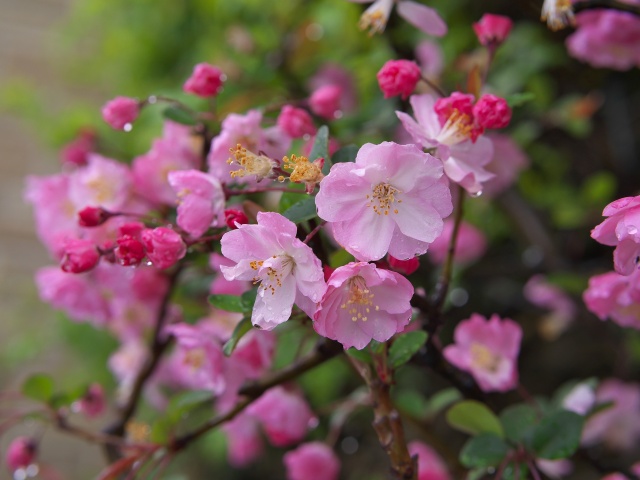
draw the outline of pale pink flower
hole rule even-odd
[[[487,241],[483,232],[467,222],[463,221],[459,225],[454,254],[454,259],[456,263],[471,263],[483,256],[487,248]],[[444,227],[441,235],[434,240],[428,252],[429,259],[436,264],[442,264],[447,256],[449,246],[453,232],[454,224],[454,220],[448,219],[444,223]]]
[[[515,388],[518,383],[517,356],[519,352],[522,335],[522,329],[518,324],[509,319],[502,319],[495,314],[487,321],[484,316],[473,313],[470,319],[460,322],[456,328],[454,334],[455,344],[446,347],[443,352],[446,359],[455,366],[470,373],[484,392],[497,391],[504,392]]]
[[[270,389],[249,406],[246,411],[250,415],[259,420],[271,444],[280,447],[288,446],[303,439],[309,429],[314,427],[317,423],[317,419],[313,414],[304,398],[300,394],[288,391],[281,386],[278,386]]]
[[[326,64],[318,70],[318,72],[311,77],[308,83],[308,89],[314,91],[324,86],[331,85],[339,86],[341,90],[341,95],[339,105],[342,112],[347,113],[355,109],[357,105],[357,89],[352,75],[341,66],[334,64]]]
[[[176,123],[167,121],[164,125],[162,137],[154,140],[151,149],[146,153],[135,158],[132,164],[133,179],[135,191],[145,199],[156,204],[174,205],[176,196],[168,181],[168,175],[170,171],[196,169],[200,167],[201,157],[200,148],[195,140],[190,128]]]
[[[366,144],[359,150],[355,162],[334,164],[330,172],[322,181],[316,199],[318,215],[329,223],[336,241],[359,260],[366,261],[382,259],[387,253],[401,260],[406,260],[426,252],[429,246],[442,231],[442,219],[452,212],[451,194],[442,177],[442,166],[438,160],[413,145],[401,145],[385,142],[379,145]]]
[[[528,167],[530,162],[526,154],[508,135],[493,133],[488,135],[493,145],[493,156],[490,162],[484,168],[495,175],[483,184],[483,193],[490,197],[494,197],[500,194],[515,182],[519,175],[520,171]]]
[[[246,466],[256,460],[263,453],[263,442],[261,437],[257,420],[253,417],[243,412],[230,421],[224,424],[222,428],[227,437],[227,454],[230,465],[238,468]]]
[[[96,146],[96,135],[93,130],[83,129],[76,138],[62,147],[60,154],[63,164],[74,166],[82,166],[86,164],[88,159],[88,155],[93,152]]]
[[[109,368],[119,382],[118,395],[121,399],[127,398],[138,374],[144,365],[149,355],[149,351],[141,339],[131,339],[121,344],[117,351],[111,354],[108,360],[108,364]]]
[[[317,132],[312,118],[306,110],[289,105],[285,105],[282,109],[277,119],[277,124],[280,129],[292,138],[300,138],[306,135],[313,135]]]
[[[568,328],[578,312],[575,303],[567,293],[560,288],[548,282],[544,276],[540,275],[535,275],[527,281],[524,287],[523,292],[526,299],[533,304],[543,309],[551,311],[543,318],[542,324],[543,332],[551,339],[555,338]]]
[[[131,124],[136,120],[140,112],[140,102],[133,98],[119,96],[106,103],[102,108],[102,114],[103,118],[112,128],[120,130],[127,130],[131,128]]]
[[[320,87],[313,92],[309,98],[309,106],[313,113],[326,119],[331,120],[336,119],[340,111],[340,102],[343,94],[342,89],[339,85],[329,84]]]
[[[320,262],[311,249],[296,237],[297,229],[295,224],[279,214],[270,212],[259,212],[257,218],[258,225],[250,224],[241,225],[238,229],[227,232],[221,239],[222,255],[237,263],[234,267],[220,266],[226,280],[238,280],[253,281],[260,284],[252,315],[252,324],[268,330],[289,319],[294,302],[311,317],[314,313],[316,304],[321,299],[326,287]]]
[[[95,245],[91,242],[86,240],[69,238],[64,242],[63,256],[61,262],[61,267],[63,271],[71,273],[81,273],[93,269],[98,263],[100,259],[100,254]]]
[[[429,35],[438,36],[444,36],[447,32],[447,26],[435,10],[420,3],[408,0],[348,0],[357,3],[373,3],[362,15],[360,19],[359,26],[362,30],[369,29],[371,34],[383,32],[385,28],[392,9],[394,4],[397,3],[397,11],[400,16],[409,23],[420,30]]]
[[[168,176],[168,181],[178,197],[177,222],[181,228],[194,237],[200,237],[212,226],[217,226],[221,222],[225,204],[225,194],[219,181],[214,177],[197,170],[183,170],[170,172]]]
[[[412,441],[407,445],[411,456],[418,456],[418,471],[417,480],[451,480],[446,465],[437,453],[430,446],[419,441]]]
[[[73,410],[83,414],[88,418],[95,418],[103,414],[106,409],[106,402],[104,390],[101,385],[97,383],[92,383],[87,389],[84,395],[72,405]]]
[[[634,448],[640,438],[640,385],[633,383],[625,383],[616,379],[608,379],[601,383],[596,392],[596,405],[613,401],[613,406],[601,411],[589,418],[584,427],[582,435],[582,444],[587,445],[602,442],[607,447],[614,450],[629,450]]]
[[[22,436],[13,439],[7,449],[5,458],[8,469],[12,472],[21,468],[25,468],[34,463],[38,448],[34,439]]]
[[[288,452],[284,455],[283,459],[287,472],[287,480],[337,480],[340,472],[340,461],[332,449],[324,443],[320,442],[311,442],[302,444],[297,448]]]
[[[410,96],[410,101],[416,120],[403,112],[396,112],[404,127],[410,134],[415,142],[426,149],[435,149],[435,155],[443,162],[445,174],[453,181],[459,184],[472,194],[478,194],[482,192],[482,184],[494,176],[484,168],[491,160],[493,153],[493,148],[490,140],[484,136],[479,134],[478,128],[472,117],[472,110],[460,102],[453,103],[447,118],[442,118],[444,111],[439,115],[436,111],[436,99],[428,94]]]
[[[186,252],[186,245],[181,236],[172,229],[167,227],[157,227],[157,228],[144,230],[141,235],[141,240],[145,247],[148,258],[156,268],[164,269],[172,266],[185,256]]]
[[[595,68],[611,68],[617,70],[627,70],[640,67],[640,20],[637,16],[631,13],[607,9],[597,9],[578,13],[577,18],[577,27],[575,32],[567,38],[566,45],[569,53],[579,60],[588,63]],[[635,0],[634,5],[639,5],[640,3]]]
[[[194,68],[192,74],[183,85],[183,91],[205,98],[215,96],[219,93],[226,78],[224,74],[219,68],[207,63],[198,63]]]
[[[421,73],[420,69],[416,63],[408,60],[401,59],[399,60],[388,60],[377,73],[377,78],[379,86],[384,95],[384,98],[390,98],[394,96],[401,95],[402,99],[406,99],[414,90],[421,77]]]
[[[547,476],[552,479],[563,479],[573,471],[573,463],[566,459],[555,460],[535,459],[535,464],[538,469]]]
[[[337,268],[331,275],[328,281],[328,288],[314,316],[314,329],[321,335],[338,341],[347,349],[353,346],[357,349],[362,349],[373,339],[383,343],[395,334],[401,332],[411,319],[412,311],[410,302],[414,289],[410,282],[400,274],[387,270],[379,269],[373,264],[361,262],[350,264]]]
[[[69,196],[75,207],[76,211],[88,206],[104,208],[111,211],[117,211],[126,205],[132,193],[132,175],[128,166],[118,161],[95,154],[90,154],[87,165],[72,172],[69,183]]]
[[[209,266],[216,274],[214,279],[211,284],[210,289],[210,294],[225,294],[238,296],[249,290],[251,287],[251,282],[249,281],[234,280],[230,281],[224,277],[221,270],[221,266],[232,267],[237,263],[231,260],[218,253],[213,253],[209,259]]]
[[[593,387],[586,382],[577,384],[563,399],[562,402],[562,408],[576,413],[580,415],[585,416],[591,409],[594,406],[596,399],[595,391]]]
[[[637,267],[640,256],[640,196],[620,198],[606,206],[602,216],[609,217],[591,231],[591,237],[603,245],[616,246],[614,252],[614,266],[616,271],[623,275],[630,275]]]
[[[423,40],[415,47],[415,57],[421,69],[422,74],[427,77],[436,78],[442,73],[444,61],[441,47],[435,42],[427,40]]]
[[[257,379],[271,368],[275,352],[276,344],[276,335],[272,332],[252,329],[239,341],[237,346],[230,357],[239,367],[246,378],[251,379]]]
[[[615,272],[610,272],[589,278],[589,286],[582,296],[588,309],[602,320],[609,318],[620,326],[640,329],[640,270],[636,269],[631,275],[625,276]]]
[[[478,22],[473,24],[473,29],[477,36],[480,43],[485,46],[497,47],[505,41],[511,30],[513,23],[511,19],[505,16],[485,13]]]

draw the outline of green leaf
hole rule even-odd
[[[174,122],[185,125],[196,125],[197,121],[192,113],[189,112],[182,108],[174,106],[170,106],[165,108],[162,113],[163,117]]]
[[[247,311],[241,297],[232,295],[218,294],[214,295],[209,295],[209,302],[216,308],[230,312],[243,313]]]
[[[532,444],[534,450],[540,458],[552,460],[566,458],[570,456],[575,452],[579,445],[584,419],[583,417],[573,412],[564,410],[560,410],[542,419],[540,423],[533,433]]]
[[[235,328],[230,339],[224,344],[223,348],[223,352],[226,356],[230,356],[233,352],[241,338],[249,331],[251,330],[252,326],[250,317],[245,317],[238,324]]]
[[[191,411],[204,404],[212,402],[214,397],[212,391],[202,390],[196,390],[194,391],[188,391],[177,394],[171,399],[165,411],[165,417],[175,424]]]
[[[508,407],[500,413],[500,420],[505,431],[506,438],[514,442],[521,442],[526,439],[528,435],[533,429],[537,422],[537,418],[536,411],[530,406],[526,404],[519,404]]]
[[[309,220],[315,217],[317,213],[315,202],[315,197],[311,196],[295,204],[286,210],[283,214],[286,218],[295,223],[298,223],[304,221]]]
[[[358,350],[353,347],[351,347],[345,351],[348,355],[362,362],[368,363],[372,363],[372,361],[371,354],[366,350]]]
[[[427,415],[432,417],[436,415],[445,408],[457,401],[461,399],[462,395],[456,388],[448,388],[435,393],[430,399],[427,408]]]
[[[523,93],[518,93],[507,96],[506,100],[508,104],[511,108],[518,107],[532,101],[536,98],[535,94],[531,92],[525,92]]]
[[[339,163],[354,162],[359,148],[355,145],[348,145],[336,151],[332,157],[332,163],[334,164]]]
[[[408,362],[419,349],[424,345],[427,340],[428,336],[426,332],[418,330],[400,335],[394,339],[393,343],[389,349],[388,358],[388,365],[392,368],[396,368]]]
[[[323,125],[318,130],[315,137],[314,143],[308,158],[311,162],[319,158],[324,158],[325,162],[322,171],[325,175],[328,174],[331,167],[331,161],[329,157],[328,148],[329,131],[327,126]]]
[[[241,301],[244,308],[244,312],[252,312],[253,308],[257,295],[257,288],[254,288],[246,292],[241,295]]]
[[[509,446],[498,436],[491,433],[482,433],[468,440],[460,454],[460,460],[463,465],[468,468],[474,468],[496,466],[500,464],[509,452]]]
[[[22,385],[22,391],[23,395],[34,400],[44,402],[48,402],[52,399],[54,392],[54,384],[53,380],[49,375],[40,373],[29,376]]]
[[[504,437],[504,432],[500,423],[496,415],[486,406],[482,403],[474,400],[465,400],[456,404],[447,411],[446,416],[447,421],[452,427],[469,434],[474,435],[485,433],[490,433],[502,438]]]
[[[150,436],[149,437],[150,441],[158,444],[162,444],[167,442],[172,434],[175,427],[176,423],[173,419],[164,416],[155,420],[151,426]]]

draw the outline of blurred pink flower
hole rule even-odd
[[[328,281],[328,288],[314,317],[314,328],[321,335],[338,341],[346,348],[354,347],[361,350],[373,339],[383,343],[396,333],[401,332],[411,319],[412,312],[410,301],[415,288],[402,275],[388,270],[378,269],[372,263],[353,263],[337,268],[331,275]]]
[[[136,119],[140,112],[140,102],[133,98],[119,96],[106,103],[102,108],[102,114],[103,118],[112,128],[120,130],[126,130]]]
[[[331,120],[335,119],[340,113],[340,104],[343,93],[342,89],[339,85],[329,84],[320,87],[313,92],[309,98],[309,105],[313,113],[326,119]]]
[[[63,256],[61,260],[61,267],[63,271],[71,273],[81,273],[93,269],[98,263],[100,259],[100,254],[95,245],[91,242],[86,240],[69,238],[64,243],[63,252]]]
[[[486,170],[494,174],[494,177],[485,182],[483,186],[483,193],[490,197],[494,197],[501,193],[514,183],[519,175],[520,171],[528,167],[530,162],[527,156],[513,140],[509,136],[502,134],[492,133],[488,135],[493,144],[493,156],[491,160],[485,167]]]
[[[289,105],[285,105],[282,109],[277,119],[277,124],[280,129],[292,138],[300,138],[306,135],[315,135],[316,129],[312,118],[306,110]]]
[[[569,295],[560,288],[548,282],[544,276],[540,275],[535,275],[528,280],[524,287],[523,292],[526,299],[533,304],[543,309],[550,310],[550,312],[543,320],[544,331],[549,337],[554,338],[567,329],[569,325],[575,318],[577,311],[576,305]]]
[[[447,32],[447,26],[435,10],[420,3],[408,0],[348,0],[357,3],[373,3],[362,15],[360,19],[359,25],[362,30],[370,29],[371,34],[383,32],[385,28],[392,9],[394,4],[397,3],[397,10],[399,15],[409,23],[429,35],[438,36],[444,36]]]
[[[485,252],[487,248],[487,243],[485,235],[479,229],[468,223],[463,220],[460,224],[455,248],[454,259],[455,263],[470,263],[475,261],[481,257]],[[453,233],[454,221],[450,219],[445,220],[443,230],[440,236],[436,238],[429,248],[428,255],[430,260],[436,264],[442,264],[447,256],[450,241]]]
[[[384,95],[384,98],[390,98],[394,96],[400,95],[402,99],[406,99],[414,90],[421,77],[421,73],[420,69],[416,63],[412,61],[402,59],[398,60],[388,60],[377,73],[377,78],[379,86]]]
[[[231,465],[238,468],[246,466],[256,460],[262,453],[264,448],[257,420],[252,416],[242,412],[229,422],[223,424],[222,429],[226,433],[228,445],[227,455]]]
[[[636,269],[631,275],[625,276],[615,272],[610,272],[589,278],[589,286],[582,296],[588,309],[602,320],[609,318],[620,326],[640,329],[640,270]]]
[[[287,480],[337,480],[340,472],[340,462],[338,458],[331,448],[322,442],[311,442],[302,444],[297,448],[288,452],[284,455],[283,459],[287,472]]]
[[[497,391],[503,392],[516,388],[518,381],[517,358],[519,353],[522,334],[522,329],[518,324],[509,319],[502,319],[495,314],[487,321],[485,317],[474,313],[470,319],[460,322],[456,328],[454,334],[455,344],[446,347],[443,352],[446,359],[455,366],[470,373],[484,392]]]
[[[408,444],[409,453],[412,457],[418,455],[418,480],[450,480],[451,478],[448,472],[446,465],[437,453],[431,447],[424,443],[419,441],[413,441]]]
[[[200,63],[195,66],[191,76],[186,81],[183,86],[184,91],[204,98],[216,96],[219,93],[226,78],[224,74],[219,68],[207,63]]]
[[[428,40],[423,40],[415,47],[415,57],[421,69],[422,74],[427,77],[435,78],[439,77],[442,71],[444,62],[442,50],[439,44]]]
[[[509,34],[513,25],[511,19],[505,16],[485,13],[478,22],[473,24],[473,29],[477,36],[481,45],[488,46],[497,47],[505,41]]]
[[[562,400],[562,408],[576,413],[583,416],[587,414],[595,404],[596,398],[594,388],[586,382],[576,385]]]
[[[146,250],[148,258],[156,268],[164,269],[172,266],[185,256],[186,252],[186,245],[180,235],[172,229],[167,227],[158,227],[153,229],[145,229],[141,235],[141,240]]]
[[[26,467],[34,463],[38,448],[34,439],[22,436],[12,440],[7,449],[5,459],[8,468],[10,472]]]
[[[88,418],[95,418],[101,415],[106,409],[106,405],[105,392],[101,385],[97,383],[92,383],[87,389],[84,395],[77,401],[72,406],[74,410],[80,412]]]

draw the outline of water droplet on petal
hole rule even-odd
[[[150,266],[152,266],[153,265],[151,261],[147,261],[146,263],[145,261],[145,265]]]
[[[150,104],[155,104],[157,101],[157,97],[154,95],[152,95],[148,97],[147,102]]]
[[[28,477],[35,477],[37,476],[39,472],[39,468],[38,465],[34,464],[30,464],[26,469],[26,473]]]
[[[339,119],[343,117],[344,114],[343,111],[340,110],[336,110],[334,113],[334,115],[335,119]]]
[[[482,196],[483,193],[481,189],[480,191],[473,193],[470,194],[470,196],[476,198]]]
[[[126,132],[128,132],[132,131],[133,125],[131,123],[127,123],[123,126],[123,130]]]

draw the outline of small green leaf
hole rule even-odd
[[[533,433],[532,444],[534,450],[540,458],[552,460],[566,458],[570,456],[575,452],[579,445],[584,419],[583,417],[573,412],[564,410],[560,410],[542,419],[542,420]]]
[[[366,350],[357,350],[354,346],[345,351],[348,355],[362,362],[368,363],[372,363],[371,354]]]
[[[151,429],[149,437],[150,441],[159,444],[163,444],[167,442],[172,434],[175,427],[176,422],[173,421],[173,419],[163,416],[155,420],[151,426]]]
[[[386,347],[386,343],[384,342],[379,342],[375,340],[372,340],[369,345],[370,350],[372,354],[377,355],[382,355],[385,351]]]
[[[529,102],[534,100],[537,97],[531,92],[524,92],[522,93],[518,93],[507,96],[506,100],[508,104],[511,108],[518,107]]]
[[[317,211],[315,203],[315,197],[311,196],[293,205],[284,212],[283,216],[295,223],[297,223],[312,219],[317,215]]]
[[[244,317],[241,321],[235,328],[230,339],[225,343],[223,348],[223,352],[226,356],[230,356],[233,352],[235,348],[240,340],[247,332],[251,330],[252,326],[250,317]]]
[[[496,466],[500,464],[509,452],[509,447],[501,438],[494,434],[490,433],[482,433],[467,441],[460,454],[460,460],[463,465],[468,468],[474,468]]]
[[[354,162],[359,148],[355,145],[348,145],[336,151],[332,157],[332,163],[334,164],[339,163]]]
[[[429,335],[423,331],[419,330],[399,335],[399,336],[394,339],[393,343],[389,349],[388,358],[388,365],[392,368],[396,368],[408,362],[419,349],[424,345]]]
[[[402,412],[418,419],[424,418],[426,412],[429,404],[422,394],[414,390],[399,390],[394,396],[394,403]]]
[[[34,374],[26,379],[22,386],[22,393],[27,397],[37,401],[48,402],[52,399],[54,392],[54,383],[52,378],[46,374]]]
[[[162,113],[163,117],[174,122],[185,125],[196,125],[198,121],[194,118],[193,114],[185,110],[185,109],[174,106],[170,106],[165,108]]]
[[[182,419],[187,413],[204,404],[212,402],[214,397],[212,392],[207,390],[197,390],[193,391],[182,392],[174,396],[170,401],[165,411],[165,417],[175,424]]]
[[[445,408],[457,401],[461,399],[462,395],[456,388],[448,388],[438,392],[431,396],[428,403],[427,410],[427,415],[431,417],[436,415]]]
[[[534,428],[537,422],[537,416],[535,411],[531,406],[524,404],[519,404],[508,407],[500,413],[500,420],[505,431],[506,438],[514,442],[522,442]]]
[[[447,411],[446,416],[447,421],[452,427],[469,434],[474,435],[485,433],[490,433],[502,438],[504,437],[504,432],[500,423],[496,415],[486,406],[480,402],[472,400],[465,400],[456,404]]]
[[[325,175],[328,174],[331,167],[331,161],[329,157],[328,148],[329,130],[327,126],[323,125],[318,130],[315,137],[314,143],[308,158],[312,162],[318,158],[324,158],[325,162],[322,170]]]
[[[216,308],[227,311],[232,312],[240,313],[244,313],[246,310],[241,297],[232,295],[217,294],[215,295],[209,295],[209,302]]]
[[[241,295],[241,301],[245,312],[247,313],[252,311],[257,295],[257,288],[254,288],[246,292]]]

